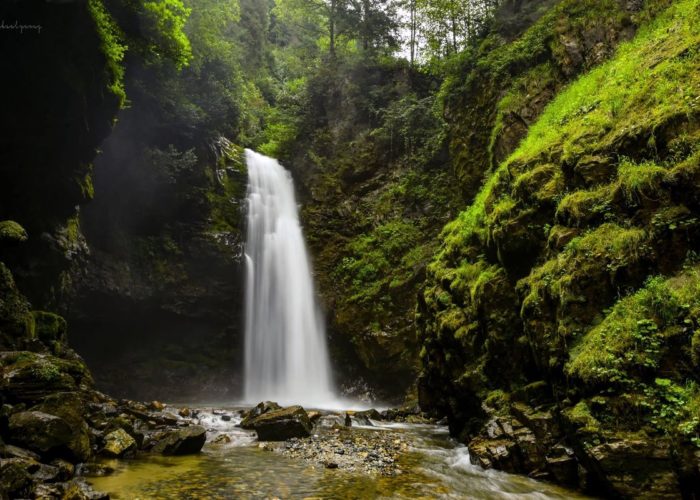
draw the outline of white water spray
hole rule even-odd
[[[247,197],[248,208],[246,253],[247,269],[245,341],[245,400],[251,404],[270,399],[285,405],[291,403],[322,407],[334,401],[323,320],[316,303],[309,261],[300,225],[291,175],[274,159],[245,150],[249,181]]]

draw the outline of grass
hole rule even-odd
[[[650,132],[674,115],[693,115],[700,111],[700,51],[700,5],[691,0],[684,0],[676,3],[647,26],[643,27],[632,41],[621,44],[615,57],[577,80],[553,100],[536,123],[531,127],[527,137],[507,162],[524,163],[554,148],[561,149],[566,157],[574,157],[585,149],[594,149],[591,143],[610,144],[619,134],[629,134],[630,130],[643,128]]]

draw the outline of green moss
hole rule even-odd
[[[611,187],[606,185],[590,190],[582,190],[571,193],[562,198],[557,207],[556,214],[557,219],[573,226],[579,226],[583,223],[595,218],[602,217],[611,211],[612,203],[612,191]]]
[[[33,336],[46,343],[57,341],[60,342],[65,342],[67,333],[67,324],[65,319],[61,316],[50,312],[40,311],[32,311],[32,316],[34,321]]]
[[[0,242],[5,243],[19,243],[27,241],[28,235],[25,229],[19,224],[10,220],[3,221],[0,221]]]
[[[126,100],[126,96],[124,84],[124,71],[123,60],[127,47],[123,41],[123,35],[114,20],[108,12],[103,4],[102,0],[88,0],[87,5],[96,27],[101,43],[100,47],[106,59],[107,68],[109,72],[109,89],[119,100],[120,106],[123,106]]]
[[[567,409],[564,413],[567,419],[579,428],[585,432],[596,433],[600,431],[600,423],[592,414],[589,407],[584,401],[581,401],[572,407]]]
[[[657,165],[654,161],[645,161],[640,163],[636,163],[627,159],[623,159],[618,168],[618,181],[617,185],[626,199],[628,203],[639,203],[644,199],[653,199],[657,201],[660,193],[662,192],[661,185],[668,173],[668,170],[662,166]]]
[[[601,147],[614,142],[616,138],[634,129],[651,135],[655,127],[672,117],[697,113],[700,105],[700,51],[700,14],[693,0],[687,0],[676,3],[649,25],[643,28],[632,41],[620,45],[616,57],[585,75],[560,94],[546,109],[539,120],[531,127],[528,136],[508,162],[525,162],[553,148],[561,149],[566,157],[577,157],[584,149],[594,149],[596,142]],[[675,83],[679,81],[685,82],[681,89]]]

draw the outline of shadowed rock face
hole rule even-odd
[[[0,220],[12,219],[25,228],[29,237],[22,247],[1,247],[0,257],[12,270],[21,288],[37,308],[62,305],[64,290],[56,284],[62,274],[75,268],[86,249],[78,228],[77,207],[92,199],[92,163],[99,145],[109,134],[120,103],[119,97],[107,89],[113,78],[100,47],[101,41],[86,2],[49,2],[33,0],[25,2],[4,2],[0,9],[0,14],[8,25],[11,19],[41,27],[41,31],[18,32],[3,30],[0,52],[5,68],[3,82],[6,95],[11,96],[4,105],[0,123]]]

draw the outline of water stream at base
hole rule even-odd
[[[229,499],[276,498],[293,499],[310,497],[329,499],[416,498],[452,498],[481,500],[502,499],[573,499],[586,498],[574,492],[521,476],[485,470],[470,464],[467,449],[450,438],[445,427],[430,425],[396,424],[378,424],[372,428],[358,428],[352,432],[367,433],[392,431],[402,433],[412,447],[399,458],[402,474],[394,476],[379,476],[333,469],[294,460],[278,453],[260,449],[253,433],[234,426],[241,420],[238,416],[227,422],[210,410],[202,412],[200,423],[208,428],[208,443],[201,454],[182,457],[148,456],[133,460],[114,461],[115,474],[89,480],[99,490],[108,492],[116,499]],[[226,433],[232,440],[224,445],[212,444],[218,434]]]
[[[245,401],[253,404],[263,400],[273,400],[283,404],[301,404],[307,406],[332,406],[335,401],[333,392],[323,319],[316,304],[310,265],[300,224],[291,175],[274,159],[245,150],[249,181],[247,200],[248,206],[246,252],[247,269],[245,343]]]

